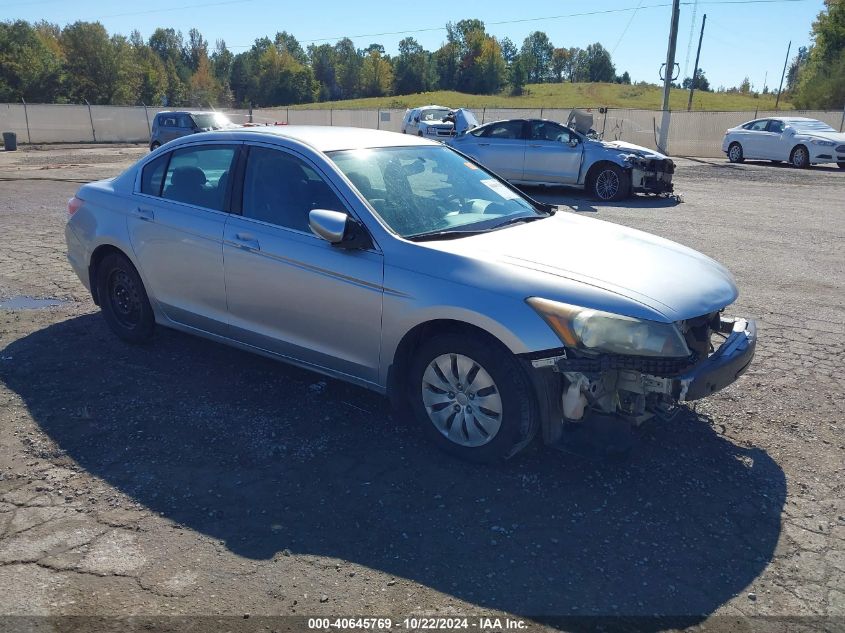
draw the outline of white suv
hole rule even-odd
[[[444,120],[451,110],[443,106],[431,105],[407,110],[403,119],[401,129],[402,133],[414,134],[425,137],[452,137],[455,124]]]

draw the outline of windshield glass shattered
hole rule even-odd
[[[438,122],[442,121],[444,117],[448,114],[448,110],[444,109],[430,109],[424,110],[420,113],[420,120],[423,121],[434,122]]]
[[[467,230],[475,231],[493,229],[510,219],[546,217],[519,193],[486,171],[447,147],[412,146],[330,152],[330,157],[392,230],[405,238],[446,231]]]

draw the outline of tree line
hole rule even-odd
[[[77,103],[128,105],[136,104],[207,107],[263,107],[312,102],[415,93],[440,89],[476,94],[523,93],[527,83],[560,82],[631,82],[627,71],[618,76],[610,54],[599,42],[582,48],[555,47],[543,31],[530,32],[519,47],[507,37],[499,39],[487,33],[482,20],[468,19],[446,24],[446,41],[435,51],[427,51],[411,36],[400,41],[397,55],[390,55],[377,42],[359,50],[349,38],[304,48],[293,35],[283,30],[272,37],[258,38],[248,50],[234,54],[221,39],[212,47],[197,29],[191,29],[186,36],[171,28],[157,28],[146,41],[137,30],[129,36],[110,35],[100,23],[78,21],[63,28],[48,22],[0,21],[0,102]]]
[[[786,89],[791,95],[791,101],[800,109],[837,109],[845,107],[845,0],[825,0],[825,6],[813,24],[812,33],[813,43],[808,47],[800,47],[789,67],[786,79]]]

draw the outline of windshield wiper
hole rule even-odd
[[[523,216],[511,218],[489,228],[489,230],[493,230],[505,227],[511,225],[523,222],[529,222],[546,218],[551,216],[546,215],[544,216]]]
[[[483,230],[444,230],[422,233],[405,237],[407,239],[414,242],[440,240],[453,239],[475,235],[487,232],[488,228]]]

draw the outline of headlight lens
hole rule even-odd
[[[528,304],[538,312],[555,332],[565,345],[591,351],[654,357],[689,357],[690,352],[681,333],[674,325],[638,319],[535,297],[526,299]]]
[[[817,139],[815,139],[811,141],[814,145],[823,146],[834,146],[836,143],[832,141]]]

